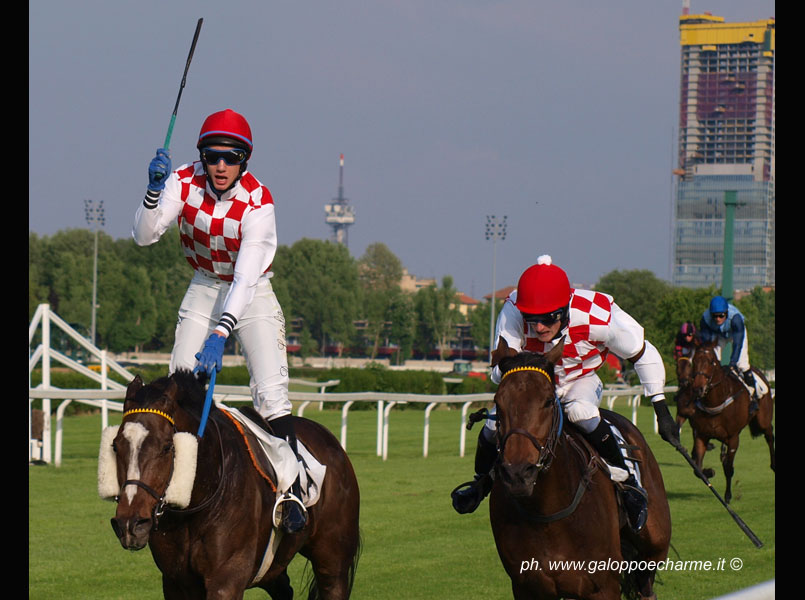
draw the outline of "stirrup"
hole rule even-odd
[[[302,529],[307,524],[308,518],[308,512],[302,501],[289,491],[283,494],[278,496],[273,509],[272,515],[272,519],[275,527],[280,528],[283,524],[283,517],[284,510],[279,510],[282,504],[289,502],[298,504],[304,517],[304,524],[297,531]]]

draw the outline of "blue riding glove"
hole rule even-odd
[[[154,191],[161,191],[165,186],[165,182],[171,171],[172,164],[167,149],[161,148],[157,150],[156,155],[149,164],[148,172],[149,180],[148,189]]]
[[[194,355],[198,362],[193,372],[205,371],[208,375],[212,374],[214,368],[216,372],[221,372],[222,366],[223,354],[226,338],[214,333],[207,339],[201,352]]]

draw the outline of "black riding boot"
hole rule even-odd
[[[302,530],[307,522],[307,512],[300,503],[292,499],[286,492],[287,500],[282,502],[282,511],[281,528],[287,533],[295,533]],[[287,441],[291,447],[300,465],[300,471],[304,464],[302,459],[299,455],[292,414],[272,419],[268,423],[275,436]],[[291,492],[301,503],[302,499],[300,482],[298,476],[291,487]]]
[[[589,441],[607,463],[624,470],[629,474],[626,480],[621,483],[623,491],[622,496],[626,510],[629,524],[632,530],[637,533],[644,527],[647,517],[647,493],[638,485],[634,476],[630,473],[619,444],[608,423],[602,418],[598,426],[586,436]]]
[[[743,378],[750,391],[749,413],[750,417],[758,411],[759,407],[758,401],[759,397],[757,385],[751,368],[743,373]]]
[[[497,446],[485,439],[483,429],[479,434],[475,457],[475,479],[471,482],[462,484],[453,490],[451,496],[454,509],[461,514],[474,512],[491,490],[493,482],[491,472],[497,457]]]

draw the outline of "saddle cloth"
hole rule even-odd
[[[300,468],[301,465],[287,441],[271,435],[250,419],[237,410],[216,402],[216,407],[227,413],[252,432],[258,441],[263,452],[275,471],[277,478],[277,492],[287,492],[297,477],[299,477],[302,496],[301,500],[306,507],[312,506],[318,501],[326,471],[326,466],[322,465],[308,450],[301,440],[297,439],[297,446],[300,458],[304,460],[304,469]]]

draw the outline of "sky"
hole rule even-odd
[[[61,2],[39,0],[29,3],[29,231],[49,236],[66,229],[86,228],[84,200],[104,201],[104,232],[116,239],[130,237],[134,214],[146,191],[148,163],[166,138],[197,20],[204,21],[180,101],[170,146],[174,166],[198,159],[195,144],[205,116],[230,107],[250,122],[255,145],[248,169],[270,189],[275,202],[279,244],[289,246],[303,238],[330,239],[323,206],[338,195],[340,154],[344,154],[343,189],[356,217],[347,237],[350,253],[358,260],[372,243],[385,243],[413,276],[438,280],[450,275],[457,289],[477,299],[516,281],[544,253],[566,270],[573,285],[590,286],[611,270],[649,270],[662,280],[670,281],[673,178],[678,120],[680,50],[678,24],[683,0],[504,0],[242,1],[143,0],[125,3],[88,0]],[[691,0],[691,14],[709,12],[731,22],[774,18],[774,0]],[[494,243],[485,238],[488,215],[507,220],[505,239]]]

